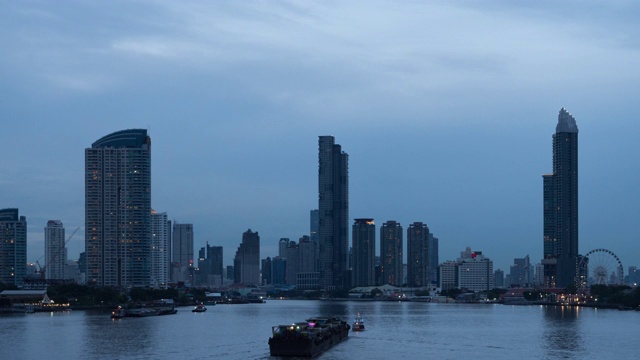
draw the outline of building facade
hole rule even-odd
[[[184,224],[175,222],[173,225],[173,234],[171,276],[171,281],[175,283],[180,282],[191,283],[191,278],[194,268],[194,233],[193,224]]]
[[[151,286],[155,288],[166,288],[169,282],[170,266],[170,261],[171,227],[171,223],[166,212],[160,213],[152,210],[151,219],[151,227],[152,231],[151,238]]]
[[[44,264],[45,279],[50,280],[60,280],[67,279],[66,273],[67,257],[67,250],[65,246],[65,228],[60,220],[49,220],[44,230],[45,236],[45,260]]]
[[[576,121],[572,115],[562,108],[559,113],[556,131],[553,137],[553,173],[543,175],[543,247],[544,257],[542,261],[544,268],[545,287],[563,288],[577,283],[577,271],[579,255],[578,248],[578,132]]]
[[[24,280],[27,274],[27,224],[25,216],[19,216],[19,210],[16,208],[8,208],[0,210],[0,282],[13,285],[20,287],[24,284]]]
[[[85,149],[85,234],[86,274],[88,284],[99,286],[132,287],[145,287],[150,285],[151,262],[151,141],[145,129],[130,129],[116,132],[103,137],[92,144],[91,148]]]
[[[318,182],[319,204],[318,210],[319,226],[319,260],[320,286],[323,290],[342,289],[350,282],[348,268],[348,218],[349,202],[348,179],[348,154],[342,151],[341,146],[335,143],[334,136],[319,136],[319,155]]]
[[[429,234],[429,229],[426,224],[419,222],[413,222],[407,230],[407,278],[408,286],[413,287],[425,287],[430,285],[430,281],[429,277],[430,271],[428,262],[429,258],[428,244]]]
[[[355,220],[352,229],[353,266],[352,268],[353,280],[352,284],[354,287],[371,286],[375,285],[375,224],[372,218],[360,218]]]
[[[403,229],[400,223],[390,220],[381,225],[380,232],[380,285],[384,285],[403,286]]]
[[[250,228],[242,235],[242,241],[236,252],[234,259],[234,283],[248,285],[260,285],[260,238],[258,232],[252,232]]]

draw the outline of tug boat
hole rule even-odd
[[[360,315],[359,312],[357,316],[358,317],[356,317],[352,326],[352,331],[364,331],[365,329],[364,321]]]
[[[272,336],[269,340],[270,356],[277,356],[313,357],[330,348],[334,345],[348,338],[350,327],[348,323],[337,318],[331,318],[318,317],[308,319],[303,322],[294,323],[290,325],[280,325],[272,327]]]
[[[193,312],[203,312],[207,311],[207,309],[205,305],[201,303],[202,304],[198,304],[192,311]]]

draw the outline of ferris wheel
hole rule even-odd
[[[590,251],[585,255],[581,259],[578,266],[579,274],[580,287],[585,288],[591,285],[618,285],[623,284],[623,266],[617,255],[610,250],[599,248]]]

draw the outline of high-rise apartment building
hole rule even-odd
[[[49,220],[44,230],[45,236],[45,260],[44,264],[45,279],[50,280],[61,280],[66,279],[67,251],[65,244],[65,229],[61,221],[57,220]]]
[[[543,175],[543,245],[544,257],[543,261],[544,269],[545,286],[561,288],[576,284],[576,279],[579,255],[578,250],[578,132],[576,121],[572,115],[562,108],[559,113],[556,131],[553,137],[553,173]]]
[[[171,278],[172,282],[191,282],[191,278],[194,267],[194,235],[193,224],[185,224],[174,222],[173,227],[172,263],[171,270]]]
[[[426,224],[419,222],[413,222],[407,230],[407,278],[408,286],[415,287],[423,287],[430,286],[429,254],[428,248],[429,230]]]
[[[319,258],[320,286],[323,290],[342,289],[350,282],[348,268],[348,218],[349,202],[348,179],[348,154],[342,151],[341,146],[335,143],[334,136],[319,136],[319,145],[318,189],[319,199],[318,215],[319,221]]]
[[[439,238],[434,237],[432,233],[429,233],[428,242],[428,254],[429,280],[432,284],[437,282],[438,275],[439,253]]]
[[[166,288],[169,282],[170,267],[171,241],[171,223],[166,212],[159,213],[152,209],[151,220],[151,286],[158,288]]]
[[[514,263],[510,268],[509,284],[506,284],[512,287],[525,287],[533,285],[533,280],[531,274],[532,270],[529,257],[528,255],[523,258],[515,258]]]
[[[85,231],[86,277],[89,284],[100,286],[135,287],[145,287],[150,285],[151,258],[151,142],[146,129],[131,129],[116,132],[103,137],[92,144],[91,148],[85,149]]]
[[[355,220],[352,229],[353,268],[352,266],[353,282],[353,286],[358,287],[375,286],[375,224],[372,218],[360,218]]]
[[[380,285],[388,284],[395,286],[403,286],[403,229],[400,223],[393,221],[387,221],[380,227],[380,268],[381,278]]]
[[[242,235],[242,241],[236,252],[234,260],[234,283],[248,285],[260,285],[260,238],[258,232],[252,232],[250,228]]]
[[[8,208],[0,210],[0,282],[17,286],[22,286],[27,273],[27,224],[25,216],[19,216],[19,210],[16,208]]]

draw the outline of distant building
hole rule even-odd
[[[0,211],[0,282],[13,285],[20,287],[24,284],[24,280],[27,274],[26,265],[27,267],[27,224],[25,216],[19,216],[19,210],[16,208],[5,208]]]
[[[640,282],[640,272],[636,266],[629,266],[628,268],[628,272],[626,284],[633,286],[637,286]]]
[[[348,227],[349,211],[348,170],[348,156],[335,141],[334,136],[319,136],[318,184],[319,204],[319,261],[320,285],[322,289],[327,290],[347,288],[346,284],[350,283],[347,258],[349,243]]]
[[[272,276],[272,284],[281,286],[286,284],[285,277],[286,279],[286,259],[276,256],[271,260],[272,268],[271,272]]]
[[[443,290],[455,288],[465,289],[473,291],[484,291],[492,289],[495,286],[494,281],[493,262],[488,258],[483,255],[481,251],[472,251],[468,246],[456,261],[448,261],[440,265],[440,286]]]
[[[314,266],[314,271],[318,271],[318,266],[317,262],[319,258],[319,230],[320,226],[319,221],[319,211],[316,209],[310,211],[310,231],[309,236],[312,243],[314,243],[315,254],[314,256],[316,260],[316,264]]]
[[[544,267],[545,287],[564,288],[577,283],[579,251],[578,230],[578,128],[574,117],[563,108],[559,112],[556,131],[553,137],[553,174],[543,175],[543,246],[544,258],[542,262]]]
[[[45,260],[44,264],[39,264],[44,266],[45,275],[45,279],[50,280],[62,280],[66,279],[67,250],[65,246],[65,228],[60,220],[49,220],[44,230],[45,240]]]
[[[494,287],[497,288],[505,288],[505,278],[504,271],[500,269],[498,269],[494,271]]]
[[[234,283],[248,285],[260,285],[260,238],[258,232],[252,232],[250,228],[242,235],[242,241],[236,252],[234,259]]]
[[[403,229],[400,223],[393,221],[387,221],[380,227],[380,285],[384,285],[403,286]]]
[[[289,246],[290,240],[289,238],[280,238],[278,245],[278,256],[283,257],[281,258],[286,258],[286,248]]]
[[[173,227],[172,265],[171,272],[171,281],[175,283],[180,282],[191,283],[192,270],[194,269],[194,233],[193,224],[183,224],[174,222]]]
[[[85,244],[87,281],[90,285],[121,287],[145,287],[150,286],[151,264],[151,141],[146,129],[130,129],[116,132],[105,136],[93,143],[90,148],[85,148]]]
[[[196,282],[197,286],[212,287],[216,288],[222,286],[223,282],[223,265],[222,261],[223,255],[223,248],[220,246],[212,246],[207,242],[205,247],[203,247],[199,250],[198,263],[198,267],[196,273]]]
[[[316,243],[311,240],[310,237],[305,235],[300,238],[298,244],[298,265],[297,263],[298,271],[296,277],[296,288],[303,290],[310,290],[318,288],[319,274],[317,271]]]
[[[543,286],[544,284],[544,265],[539,263],[535,265],[534,285],[539,286]]]
[[[284,258],[286,259],[286,269],[285,282],[287,285],[291,285],[295,286],[297,281],[297,275],[299,271],[299,253],[298,244],[294,241],[289,241],[287,246],[285,250]]]
[[[447,261],[439,265],[439,287],[443,290],[447,290],[455,288],[458,286],[458,262],[454,261]]]
[[[262,259],[261,264],[262,285],[270,285],[273,283],[272,279],[272,259],[269,257],[265,258],[267,259]]]
[[[514,263],[510,268],[510,280],[509,287],[528,287],[533,284],[531,277],[531,266],[529,257],[528,255],[523,258],[515,258]]]
[[[376,285],[375,280],[375,224],[372,218],[361,218],[356,219],[352,227],[353,257],[353,265],[352,269],[353,275],[353,281],[352,285],[358,287]]]
[[[434,237],[432,233],[429,233],[428,242],[428,257],[429,279],[432,284],[437,283],[438,274],[439,254],[439,238]]]
[[[170,257],[171,233],[171,221],[169,220],[166,212],[158,213],[152,209],[151,218],[151,227],[152,231],[151,238],[151,286],[155,288],[166,288],[169,282],[170,266],[171,261]]]
[[[407,276],[408,286],[413,287],[426,287],[430,285],[430,281],[429,277],[430,271],[428,262],[429,260],[428,242],[429,232],[427,225],[421,222],[413,222],[407,230],[407,264],[408,272]]]

